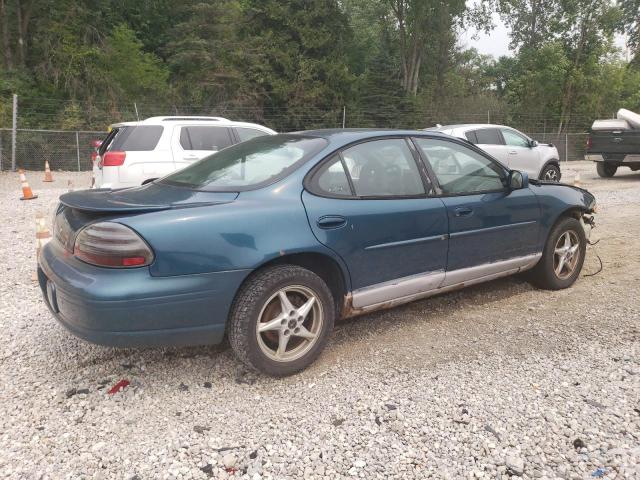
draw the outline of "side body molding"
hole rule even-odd
[[[386,282],[355,290],[352,294],[347,296],[343,312],[344,317],[350,317],[377,310],[389,308],[415,300],[431,296],[521,272],[534,267],[542,256],[542,252],[456,270],[448,272],[438,271],[415,275]]]

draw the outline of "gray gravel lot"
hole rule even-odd
[[[114,478],[118,479],[259,478],[565,478],[640,478],[640,174],[622,170],[612,179],[598,179],[593,163],[575,162],[563,167],[564,181],[572,182],[577,170],[584,186],[596,194],[599,205],[598,226],[591,237],[601,241],[589,250],[584,273],[596,272],[602,257],[603,271],[595,276],[581,278],[573,288],[558,292],[538,291],[519,278],[505,279],[340,323],[325,353],[308,371],[285,379],[272,379],[245,372],[227,347],[132,350],[93,346],[71,336],[51,318],[31,277],[35,269],[35,213],[49,213],[70,178],[77,187],[89,185],[89,174],[54,172],[55,183],[41,183],[42,172],[27,173],[38,200],[21,203],[18,174],[0,173],[0,269],[0,478]],[[131,382],[122,392],[110,395],[106,391],[123,378]]]

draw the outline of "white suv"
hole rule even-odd
[[[235,122],[219,117],[174,117],[153,117],[137,122],[126,122],[111,125],[109,133],[100,147],[94,166],[95,188],[122,188],[138,186],[164,176],[231,145],[260,136],[277,134],[267,127],[251,123]]]
[[[506,126],[486,124],[464,124],[456,125],[440,126],[436,128],[429,128],[425,130],[434,130],[468,140],[494,157],[511,169],[526,172],[530,178],[558,182],[561,176],[558,150],[553,144],[541,144],[515,129]]]

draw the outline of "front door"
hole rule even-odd
[[[354,307],[369,306],[439,287],[444,279],[447,253],[447,212],[441,199],[428,196],[432,189],[422,165],[418,162],[412,145],[405,138],[389,138],[365,142],[349,148],[329,159],[314,173],[302,197],[312,230],[319,241],[340,255],[348,267],[351,277]]]
[[[509,160],[509,168],[525,172],[532,178],[538,178],[539,162],[539,153],[537,149],[531,147],[528,139],[512,129],[502,128],[501,132],[505,142],[505,146]]]
[[[449,224],[449,250],[445,286],[476,279],[528,265],[540,254],[536,250],[538,242],[540,210],[535,195],[529,188],[514,190],[506,189],[505,182],[508,172],[493,160],[477,151],[453,141],[427,138],[416,138],[415,142],[431,167],[441,190],[442,199],[446,207]]]

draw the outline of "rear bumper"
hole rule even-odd
[[[617,156],[614,158],[607,158],[606,154],[585,154],[585,160],[597,162],[607,162],[620,164],[621,163],[640,163],[640,154],[629,154]]]
[[[245,270],[165,277],[151,277],[148,268],[128,269],[110,269],[94,267],[76,259],[65,251],[56,241],[51,241],[43,248],[39,258],[38,278],[45,302],[56,319],[73,334],[90,342],[103,345],[124,347],[143,346],[176,346],[214,344],[222,340],[228,314],[235,292],[249,272]]]

